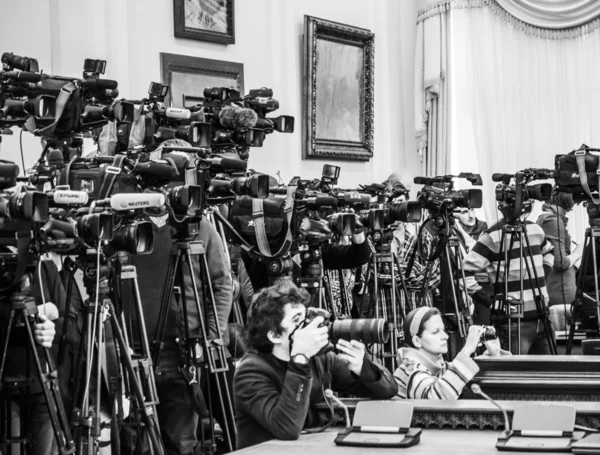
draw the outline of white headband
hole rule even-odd
[[[424,307],[420,307],[416,310],[410,325],[410,334],[411,338],[414,336],[418,335],[420,325],[423,318],[427,312],[431,308],[426,306]]]

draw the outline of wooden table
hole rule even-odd
[[[528,452],[499,451],[494,447],[501,431],[479,430],[454,430],[450,429],[440,430],[427,429],[422,432],[419,445],[403,449],[379,448],[344,447],[335,445],[334,440],[340,428],[321,433],[301,435],[298,441],[287,441],[273,440],[235,452],[240,454],[281,455],[343,454],[348,455],[364,455],[374,453],[401,454],[462,455],[475,454],[479,455],[486,454],[499,454],[532,453]],[[572,454],[569,452],[552,452],[556,454]]]

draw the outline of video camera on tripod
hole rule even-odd
[[[495,193],[499,209],[508,223],[516,221],[523,214],[531,211],[533,200],[545,201],[550,199],[552,192],[552,184],[544,183],[533,185],[527,184],[534,180],[541,180],[553,178],[555,175],[555,171],[550,169],[540,169],[528,168],[513,174],[504,174],[496,173],[492,175],[492,180],[496,182],[501,182],[496,187]],[[514,179],[515,183],[511,186],[510,182]]]
[[[414,184],[424,184],[423,188],[417,193],[417,198],[422,208],[428,210],[432,216],[437,215],[446,215],[451,213],[455,208],[480,208],[482,205],[482,191],[478,189],[472,189],[454,190],[454,179],[459,178],[465,179],[473,185],[482,186],[482,180],[480,174],[466,173],[461,173],[458,175],[449,175],[433,177],[414,177]]]
[[[85,59],[83,79],[50,75],[39,72],[39,67],[35,59],[4,53],[1,59],[4,68],[0,73],[0,126],[23,126],[33,134],[45,137],[69,136],[74,133],[88,131],[103,125],[112,119],[124,123],[132,122],[133,116],[133,104],[123,100],[115,101],[118,95],[118,83],[113,80],[99,78],[105,71],[106,62],[102,60]]]
[[[396,202],[399,198],[403,197],[407,199],[409,195],[409,191],[402,187],[390,188],[380,184],[373,184],[366,186],[361,186],[362,191],[371,195],[372,198],[376,198],[376,202],[371,202],[371,207],[367,210],[361,210],[359,214],[362,224],[372,233],[377,233],[399,222],[406,223],[421,222],[421,206],[420,202],[410,201]]]

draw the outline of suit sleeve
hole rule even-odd
[[[234,387],[236,398],[236,407],[241,411],[249,415],[278,439],[285,440],[294,440],[298,438],[303,428],[310,405],[310,394],[312,383],[310,365],[296,365],[292,362],[289,362],[282,390],[278,390],[274,381],[259,365],[245,364],[243,360],[235,376]]]
[[[350,371],[346,363],[333,353],[329,353],[330,359],[327,360],[332,363],[331,370],[333,391],[350,393],[359,397],[377,399],[388,399],[394,397],[397,393],[397,386],[391,373],[385,368],[374,363],[365,356],[360,376],[357,376]]]

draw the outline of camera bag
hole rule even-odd
[[[101,157],[102,161],[112,160],[111,165],[102,167],[98,166],[90,167],[86,169],[72,169],[72,166],[81,159],[76,157],[69,162],[59,178],[59,185],[69,185],[70,189],[79,190],[77,180],[85,180],[94,181],[94,192],[89,194],[90,199],[103,199],[113,194],[128,193],[135,193],[135,183],[131,175],[122,171],[126,159],[126,155],[116,155],[113,157]]]
[[[59,132],[71,132],[79,127],[80,118],[79,115],[83,107],[83,100],[81,96],[81,90],[75,83],[68,81],[59,81],[51,79],[40,81],[40,87],[43,93],[56,95],[55,108],[55,115],[53,121],[49,123],[40,119],[36,120],[34,116],[30,116],[25,123],[25,127],[30,133],[40,136],[50,136]]]
[[[600,156],[596,153],[598,149],[592,149],[584,145],[579,149],[564,155],[556,155],[555,160],[557,174],[555,178],[558,188],[562,191],[589,197],[596,204],[600,204],[600,199],[593,197],[592,192],[598,191],[598,183],[600,172]]]
[[[242,196],[234,201],[229,212],[229,221],[236,231],[250,244],[257,247],[261,255],[268,257],[277,257],[287,253],[292,245],[292,219],[294,204],[293,196],[296,186],[288,186],[286,199],[274,198],[259,199],[248,196]],[[236,237],[231,237],[231,241],[236,241]]]

